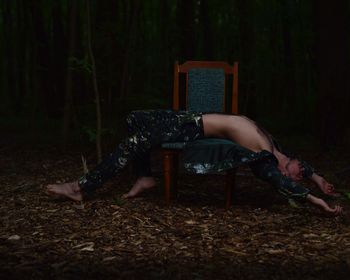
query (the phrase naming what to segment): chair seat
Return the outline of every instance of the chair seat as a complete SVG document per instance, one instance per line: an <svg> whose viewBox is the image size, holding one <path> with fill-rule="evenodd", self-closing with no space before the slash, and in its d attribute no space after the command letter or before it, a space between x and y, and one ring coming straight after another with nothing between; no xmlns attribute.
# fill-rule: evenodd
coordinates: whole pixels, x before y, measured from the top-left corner
<svg viewBox="0 0 350 280"><path fill-rule="evenodd" d="M208 139L204 139L196 140L191 142L192 145L196 145L196 147L203 146L210 146L211 149L214 146L227 145L232 146L233 142L229 140L217 138L206 138ZM180 150L184 149L187 143L188 142L166 142L168 143L163 143L161 147L164 149L167 149Z"/></svg>
<svg viewBox="0 0 350 280"><path fill-rule="evenodd" d="M226 139L216 138L204 138L206 139L195 140L197 141L192 141L191 144L193 144L203 146L207 146L224 145L230 145L230 146L234 143L231 141Z"/></svg>
<svg viewBox="0 0 350 280"><path fill-rule="evenodd" d="M168 143L164 143L160 146L164 149L179 150L183 150L186 144L186 142L166 142Z"/></svg>

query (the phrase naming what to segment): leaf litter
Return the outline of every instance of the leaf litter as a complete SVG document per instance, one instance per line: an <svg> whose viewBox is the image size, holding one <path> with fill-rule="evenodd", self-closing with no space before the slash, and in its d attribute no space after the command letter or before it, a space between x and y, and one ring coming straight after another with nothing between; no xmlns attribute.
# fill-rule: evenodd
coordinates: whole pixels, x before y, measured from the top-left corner
<svg viewBox="0 0 350 280"><path fill-rule="evenodd" d="M164 203L160 172L155 173L160 186L135 200L122 200L122 196L130 187L132 180L130 173L114 179L82 204L64 200L53 200L44 193L43 188L48 183L76 179L81 173L80 154L67 155L63 159L60 153L29 150L24 155L32 160L23 162L21 153L5 153L1 159L12 163L10 173L16 172L16 177L4 172L0 179L2 189L0 211L0 275L2 279L29 278L42 279L46 278L69 279L81 278L90 279L102 278L109 279L229 279L306 279L315 277L321 279L345 279L349 275L350 259L350 244L349 201L340 199L329 202L342 204L346 212L343 216L335 218L326 217L318 210L306 204L297 207L282 198L268 186L250 176L238 177L234 205L226 212L224 208L224 179L220 176L194 176L180 174L178 195L169 208ZM250 172L243 170L244 175Z"/></svg>

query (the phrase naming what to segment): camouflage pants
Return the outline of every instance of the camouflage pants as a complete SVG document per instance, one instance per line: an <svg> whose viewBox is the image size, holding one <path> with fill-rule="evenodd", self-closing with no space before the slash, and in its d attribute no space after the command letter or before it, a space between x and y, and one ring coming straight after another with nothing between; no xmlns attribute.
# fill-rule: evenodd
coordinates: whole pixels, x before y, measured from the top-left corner
<svg viewBox="0 0 350 280"><path fill-rule="evenodd" d="M147 111L134 111L128 115L127 120L129 137L128 137L118 145L116 151L108 155L104 160L88 173L79 179L79 184L82 190L87 192L92 191L104 183L113 176L118 175L121 170L130 163L133 162L137 171L137 176L151 176L149 157L151 151L161 146L162 143L169 142L186 142L196 140L204 137L203 129L202 114L182 111L177 112L169 110L151 110Z"/></svg>

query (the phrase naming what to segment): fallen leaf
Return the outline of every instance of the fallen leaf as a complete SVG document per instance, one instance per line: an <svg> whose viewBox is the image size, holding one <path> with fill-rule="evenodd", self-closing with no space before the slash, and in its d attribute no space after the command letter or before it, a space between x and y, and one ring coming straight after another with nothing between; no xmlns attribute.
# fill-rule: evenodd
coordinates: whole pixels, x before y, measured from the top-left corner
<svg viewBox="0 0 350 280"><path fill-rule="evenodd" d="M84 251L93 252L94 250L93 245L94 247L93 243L92 245L90 245L81 249L80 251Z"/></svg>
<svg viewBox="0 0 350 280"><path fill-rule="evenodd" d="M103 262L108 261L110 261L116 258L115 256L111 257L107 257L102 260Z"/></svg>
<svg viewBox="0 0 350 280"><path fill-rule="evenodd" d="M247 253L235 250L235 249L227 247L223 248L223 249L225 252L238 254L244 256L248 255Z"/></svg>
<svg viewBox="0 0 350 280"><path fill-rule="evenodd" d="M21 239L22 238L18 235L13 235L9 237L8 240L11 241L16 241Z"/></svg>
<svg viewBox="0 0 350 280"><path fill-rule="evenodd" d="M266 250L267 253L272 254L278 254L285 253L285 250L281 249L270 249Z"/></svg>
<svg viewBox="0 0 350 280"><path fill-rule="evenodd" d="M84 243L77 245L72 248L76 249L80 249L80 251L87 251L91 252L94 251L94 242L87 242L85 243Z"/></svg>

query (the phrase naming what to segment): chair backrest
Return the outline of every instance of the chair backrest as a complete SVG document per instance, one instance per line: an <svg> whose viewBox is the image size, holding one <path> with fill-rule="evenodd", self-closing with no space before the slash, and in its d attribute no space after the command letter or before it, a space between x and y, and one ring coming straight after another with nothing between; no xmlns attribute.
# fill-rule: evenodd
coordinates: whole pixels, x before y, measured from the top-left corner
<svg viewBox="0 0 350 280"><path fill-rule="evenodd" d="M238 62L235 62L233 66L225 62L217 61L188 61L180 65L176 61L174 68L174 81L173 104L173 109L178 110L180 109L180 94L179 90L180 78L180 74L185 74L186 81L185 100L185 106L186 110L208 112L212 111L219 112L225 112L238 114ZM232 89L227 91L226 80L230 74L232 77ZM226 110L227 93L231 92L231 105L229 110Z"/></svg>

